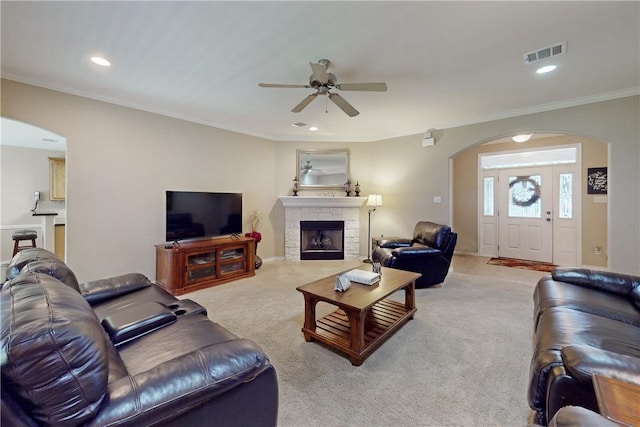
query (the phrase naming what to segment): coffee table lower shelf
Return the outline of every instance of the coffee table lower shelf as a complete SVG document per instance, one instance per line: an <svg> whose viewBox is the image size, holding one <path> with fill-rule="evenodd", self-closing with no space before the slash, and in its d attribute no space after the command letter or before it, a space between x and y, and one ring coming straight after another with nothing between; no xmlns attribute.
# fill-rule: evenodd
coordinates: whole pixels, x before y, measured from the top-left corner
<svg viewBox="0 0 640 427"><path fill-rule="evenodd" d="M315 331L303 327L302 331L307 341L315 339L341 351L349 355L353 365L361 365L366 357L403 325L413 318L416 308L408 309L401 302L385 299L376 303L364 313L363 343L358 343L357 326L352 324L349 318L349 314L341 308L317 320ZM351 317L356 318L360 312L354 311Z"/></svg>

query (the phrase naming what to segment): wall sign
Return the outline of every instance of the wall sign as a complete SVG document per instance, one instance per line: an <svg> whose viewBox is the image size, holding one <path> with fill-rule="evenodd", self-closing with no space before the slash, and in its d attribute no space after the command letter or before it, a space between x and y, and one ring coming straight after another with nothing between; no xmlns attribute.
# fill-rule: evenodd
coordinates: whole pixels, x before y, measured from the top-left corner
<svg viewBox="0 0 640 427"><path fill-rule="evenodd" d="M587 179L587 194L607 194L608 179L607 178L607 167L601 167L597 168L588 168Z"/></svg>

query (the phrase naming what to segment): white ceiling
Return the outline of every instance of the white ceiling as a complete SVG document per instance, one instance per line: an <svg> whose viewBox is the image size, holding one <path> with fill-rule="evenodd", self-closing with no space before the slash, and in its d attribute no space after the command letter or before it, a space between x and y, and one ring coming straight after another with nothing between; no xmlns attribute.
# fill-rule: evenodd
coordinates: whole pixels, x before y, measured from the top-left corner
<svg viewBox="0 0 640 427"><path fill-rule="evenodd" d="M242 1L220 2L1 2L2 77L275 140L372 141L636 94L640 93L640 2L542 2L420 2ZM298 114L289 111L313 90L258 88L258 82L306 84L311 73L308 61L330 58L330 69L341 82L387 82L388 92L338 92L361 113L352 119L321 96ZM532 64L525 64L523 54L566 41L568 53ZM114 65L103 70L88 61L93 54L104 54ZM559 67L551 74L537 75L535 69L551 62ZM320 127L317 132L289 126L296 121Z"/></svg>

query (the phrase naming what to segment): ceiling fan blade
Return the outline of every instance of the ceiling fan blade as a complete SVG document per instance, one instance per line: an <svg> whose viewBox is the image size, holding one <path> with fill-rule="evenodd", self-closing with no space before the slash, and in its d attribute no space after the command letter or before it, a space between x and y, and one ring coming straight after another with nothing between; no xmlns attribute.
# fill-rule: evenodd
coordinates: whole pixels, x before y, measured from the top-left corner
<svg viewBox="0 0 640 427"><path fill-rule="evenodd" d="M310 88L312 87L308 85L288 84L276 84L262 83L258 83L259 87L268 88Z"/></svg>
<svg viewBox="0 0 640 427"><path fill-rule="evenodd" d="M321 83L327 83L328 80L327 69L325 65L320 63L314 63L310 62L310 65L312 69L312 72L316 80L317 80Z"/></svg>
<svg viewBox="0 0 640 427"><path fill-rule="evenodd" d="M338 94L330 93L328 95L331 100L341 109L349 116L352 117L356 116L360 113L342 97Z"/></svg>
<svg viewBox="0 0 640 427"><path fill-rule="evenodd" d="M318 95L319 94L316 93L309 95L305 98L296 106L291 110L292 112L296 113L300 112L318 96Z"/></svg>
<svg viewBox="0 0 640 427"><path fill-rule="evenodd" d="M387 91L387 87L386 83L344 83L340 84L336 84L335 87L338 89L348 91L380 91L382 92Z"/></svg>

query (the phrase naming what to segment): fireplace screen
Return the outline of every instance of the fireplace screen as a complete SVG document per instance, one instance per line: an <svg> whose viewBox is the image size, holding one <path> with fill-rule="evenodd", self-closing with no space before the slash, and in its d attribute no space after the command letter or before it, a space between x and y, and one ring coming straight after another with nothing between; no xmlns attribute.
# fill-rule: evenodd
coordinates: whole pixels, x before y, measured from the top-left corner
<svg viewBox="0 0 640 427"><path fill-rule="evenodd" d="M344 259L344 221L300 221L300 260L329 260Z"/></svg>

